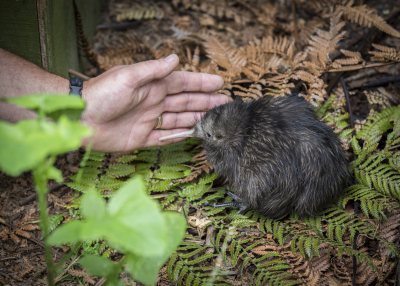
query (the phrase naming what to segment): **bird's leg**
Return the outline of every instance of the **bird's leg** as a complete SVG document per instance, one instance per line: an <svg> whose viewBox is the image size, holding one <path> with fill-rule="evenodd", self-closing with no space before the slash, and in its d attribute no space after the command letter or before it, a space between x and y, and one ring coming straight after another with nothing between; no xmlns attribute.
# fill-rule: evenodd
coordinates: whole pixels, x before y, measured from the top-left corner
<svg viewBox="0 0 400 286"><path fill-rule="evenodd" d="M212 207L216 208L221 207L226 207L228 206L235 207L239 208L238 214L243 214L247 213L250 209L248 206L242 203L242 199L235 194L229 191L227 191L227 194L232 197L235 202L223 203L224 204L213 205Z"/></svg>
<svg viewBox="0 0 400 286"><path fill-rule="evenodd" d="M227 194L231 197L232 197L234 201L241 203L242 201L242 199L240 197L233 193L229 191L227 191Z"/></svg>

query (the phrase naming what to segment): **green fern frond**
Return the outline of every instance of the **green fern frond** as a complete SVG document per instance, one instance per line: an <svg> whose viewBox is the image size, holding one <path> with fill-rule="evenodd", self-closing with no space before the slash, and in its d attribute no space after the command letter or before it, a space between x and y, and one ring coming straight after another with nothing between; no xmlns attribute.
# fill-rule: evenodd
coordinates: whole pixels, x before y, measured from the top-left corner
<svg viewBox="0 0 400 286"><path fill-rule="evenodd" d="M119 163L128 163L134 161L137 157L137 155L125 155L115 160Z"/></svg>
<svg viewBox="0 0 400 286"><path fill-rule="evenodd" d="M168 161L168 164L177 164L181 163L190 162L193 156L191 153L185 152L166 152L168 153L163 153L161 157L162 163L163 161L165 165Z"/></svg>
<svg viewBox="0 0 400 286"><path fill-rule="evenodd" d="M154 178L163 179L165 180L170 179L168 180L178 179L184 177L184 172L178 171L167 170L163 169L160 169L154 172Z"/></svg>
<svg viewBox="0 0 400 286"><path fill-rule="evenodd" d="M68 182L64 184L71 188L77 191L84 193L89 190L95 188L96 188L96 186L95 181L91 181L87 182Z"/></svg>
<svg viewBox="0 0 400 286"><path fill-rule="evenodd" d="M103 175L97 184L97 188L103 190L116 190L120 188L124 183L125 182Z"/></svg>
<svg viewBox="0 0 400 286"><path fill-rule="evenodd" d="M87 161L85 165L85 167L98 168L102 165L102 161Z"/></svg>
<svg viewBox="0 0 400 286"><path fill-rule="evenodd" d="M159 167L160 167L159 170L174 171L181 171L181 172L185 171L190 170L190 168L184 165L180 164L160 164Z"/></svg>
<svg viewBox="0 0 400 286"><path fill-rule="evenodd" d="M171 187L171 180L151 180L150 183L148 191L149 193L152 192L161 192L169 190Z"/></svg>
<svg viewBox="0 0 400 286"><path fill-rule="evenodd" d="M60 214L55 214L48 217L48 227L50 232L54 230L61 222L64 218L65 213L58 213Z"/></svg>
<svg viewBox="0 0 400 286"><path fill-rule="evenodd" d="M106 173L108 174L108 175L116 178L123 177L127 176L135 172L135 166L131 165L123 164L110 164Z"/></svg>
<svg viewBox="0 0 400 286"><path fill-rule="evenodd" d="M100 152L91 152L89 158L89 160L102 162L104 158L105 154L106 153Z"/></svg>

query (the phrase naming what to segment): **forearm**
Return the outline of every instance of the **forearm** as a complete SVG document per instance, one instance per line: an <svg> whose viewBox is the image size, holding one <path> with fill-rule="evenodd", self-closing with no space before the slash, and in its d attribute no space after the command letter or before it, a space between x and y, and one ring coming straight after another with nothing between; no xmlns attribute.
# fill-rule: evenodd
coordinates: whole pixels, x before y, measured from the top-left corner
<svg viewBox="0 0 400 286"><path fill-rule="evenodd" d="M39 67L23 59L4 50L0 49L0 98L9 97L15 97L24 95L41 93L48 94L68 94L69 90L69 81L63 78L45 71ZM23 119L35 118L35 113L0 101L0 119L12 122L16 122Z"/></svg>

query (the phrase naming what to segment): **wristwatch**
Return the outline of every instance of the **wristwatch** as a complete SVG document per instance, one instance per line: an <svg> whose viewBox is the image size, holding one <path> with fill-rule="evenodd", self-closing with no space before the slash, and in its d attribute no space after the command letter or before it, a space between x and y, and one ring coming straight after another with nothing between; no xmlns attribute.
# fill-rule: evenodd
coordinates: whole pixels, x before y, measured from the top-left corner
<svg viewBox="0 0 400 286"><path fill-rule="evenodd" d="M70 79L70 90L69 94L70 96L74 96L81 97L82 96L83 80L82 78L77 77Z"/></svg>

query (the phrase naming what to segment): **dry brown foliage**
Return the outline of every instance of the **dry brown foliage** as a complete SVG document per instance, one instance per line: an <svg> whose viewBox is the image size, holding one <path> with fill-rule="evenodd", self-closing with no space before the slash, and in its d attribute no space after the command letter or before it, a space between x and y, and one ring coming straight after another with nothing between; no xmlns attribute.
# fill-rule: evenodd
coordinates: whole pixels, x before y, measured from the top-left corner
<svg viewBox="0 0 400 286"><path fill-rule="evenodd" d="M116 19L117 22L128 20L155 19L162 19L165 13L164 13L163 9L159 7L155 4L150 2L149 3L143 2L141 3L123 3L115 7Z"/></svg>
<svg viewBox="0 0 400 286"><path fill-rule="evenodd" d="M389 63L400 62L400 52L397 48L371 43L375 50L364 51L353 43L349 44L355 36L365 35L366 27L373 26L393 37L399 37L400 33L383 19L376 10L367 5L355 6L353 1L330 0L316 1L294 0L295 8L292 14L292 1L259 1L249 0L227 1L174 0L170 3L162 0L149 4L130 4L126 1L113 4L117 21L136 19L144 25L137 29L129 29L125 32L97 35L99 46L93 49L83 35L81 25L77 23L80 48L94 64L102 70L106 70L116 65L129 64L150 59L159 59L176 52L180 59L179 71L204 72L220 75L225 81L225 86L220 92L244 101L264 96L283 96L297 89L311 105L318 106L328 97L327 87L330 82L329 73L333 72L364 69ZM255 258L273 252L279 253L279 257L269 257L262 261L271 263L278 259L287 261L290 268L286 271L299 277L304 285L352 285L353 257L325 243L320 244L319 255L309 259L299 253L293 253L291 247L292 237L287 236L282 246L268 235L268 243L256 246L249 251ZM375 282L383 281L383 277L390 269L389 248L383 243L375 240L375 253L367 253L372 250L365 245L369 243L366 237L360 237L357 241L359 251L372 257L376 269L362 262L357 262L357 276L356 285L370 285ZM374 225L382 239L391 242L396 242L399 238L400 215L396 212L387 212L387 221ZM192 159L192 174L179 182L184 183L197 180L200 175L211 172L212 168L203 151ZM345 111L345 100L343 90L335 86L331 89L336 96L334 104L335 111L326 115L335 117L340 121L339 111ZM380 92L371 91L366 93L367 100L372 104L379 105L383 108L391 105L391 99ZM331 126L337 134L344 130L340 125L330 122ZM351 147L349 139L342 139L342 147L349 151ZM352 247L349 235L343 235L345 246ZM168 7L162 15L157 13L155 7ZM150 23L143 21L145 17L163 19ZM70 274L82 277L86 273L69 270ZM322 225L322 232L327 233L327 225ZM2 232L0 238L12 235ZM199 218L209 222L206 216ZM311 231L308 235L317 237ZM250 237L244 235L243 240ZM368 53L374 55L369 58Z"/></svg>

